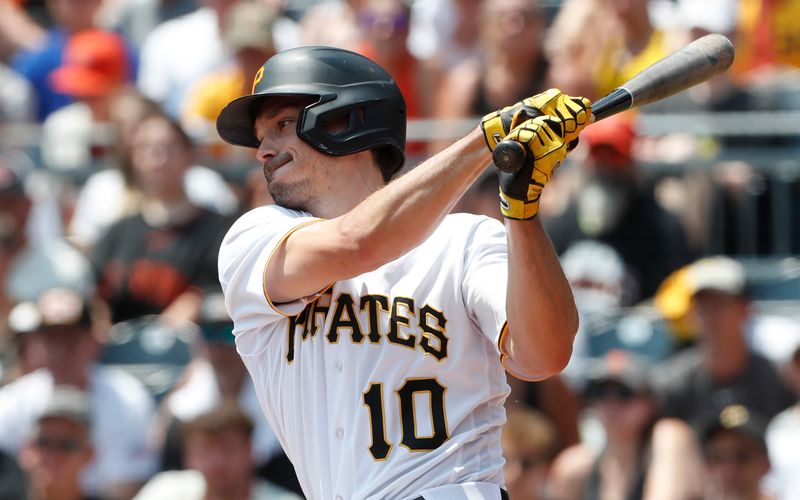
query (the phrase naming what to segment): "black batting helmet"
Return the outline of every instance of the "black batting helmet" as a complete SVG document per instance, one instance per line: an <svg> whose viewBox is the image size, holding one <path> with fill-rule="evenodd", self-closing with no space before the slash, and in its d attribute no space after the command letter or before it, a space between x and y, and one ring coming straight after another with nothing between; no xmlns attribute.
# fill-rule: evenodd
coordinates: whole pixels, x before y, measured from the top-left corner
<svg viewBox="0 0 800 500"><path fill-rule="evenodd" d="M385 70L369 59L354 52L332 47L311 46L291 49L280 52L266 61L254 78L252 94L234 100L223 109L217 120L217 130L221 138L232 144L257 148L260 144L254 133L254 123L263 101L272 96L315 96L319 99L301 111L297 125L297 134L304 141L321 152L336 156L347 155L370 149L384 149L391 158L393 173L403 166L406 129L406 104L397 84ZM346 129L333 133L322 126L327 120L347 117Z"/></svg>

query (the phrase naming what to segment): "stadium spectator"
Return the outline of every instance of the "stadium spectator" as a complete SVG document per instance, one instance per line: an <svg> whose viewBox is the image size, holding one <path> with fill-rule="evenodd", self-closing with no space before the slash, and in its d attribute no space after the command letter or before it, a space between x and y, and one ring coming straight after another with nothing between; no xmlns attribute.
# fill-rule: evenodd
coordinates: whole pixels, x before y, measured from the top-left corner
<svg viewBox="0 0 800 500"><path fill-rule="evenodd" d="M442 73L446 73L466 59L481 57L483 52L480 37L475 36L480 30L482 15L481 17L482 0L422 0L413 2L411 13L408 46L414 56L425 62L427 66L438 69Z"/></svg>
<svg viewBox="0 0 800 500"><path fill-rule="evenodd" d="M768 420L793 403L794 398L771 363L766 359L750 350L745 337L745 328L751 313L744 268L740 263L730 258L718 256L700 259L688 267L686 276L690 290L692 311L699 332L697 345L683 349L664 362L660 369L658 392L665 415L691 422L702 417L710 404L719 407L735 404L757 409Z"/></svg>
<svg viewBox="0 0 800 500"><path fill-rule="evenodd" d="M554 425L546 416L536 410L520 408L509 412L502 431L501 443L505 460L504 475L507 490L510 498L517 500L540 500L548 498L548 477L550 464L559 448L559 444Z"/></svg>
<svg viewBox="0 0 800 500"><path fill-rule="evenodd" d="M55 386L43 413L38 418L31 435L19 452L19 461L27 476L30 487L30 497L34 500L88 500L101 498L94 495L86 495L81 484L81 474L87 468L94 458L94 448L91 441L91 408L88 395L84 392L71 386Z"/></svg>
<svg viewBox="0 0 800 500"><path fill-rule="evenodd" d="M572 289L579 315L579 328L573 343L573 351L569 363L561 375L572 389L584 386L586 374L586 366L605 354L608 350L622 346L630 347L632 351L641 352L631 347L645 347L645 342L632 342L628 345L616 335L617 346L610 340L602 341L600 334L608 329L623 311L623 307L630 306L635 286L620 255L608 245L595 240L584 240L573 243L560 257L562 267Z"/></svg>
<svg viewBox="0 0 800 500"><path fill-rule="evenodd" d="M604 499L692 500L697 498L701 489L700 459L693 430L689 425L678 420L662 419L654 394L649 364L644 357L622 350L612 350L587 368L587 381L583 394L589 419L586 423L582 442L563 451L555 458L551 470L551 499L558 500L593 498Z"/></svg>
<svg viewBox="0 0 800 500"><path fill-rule="evenodd" d="M762 481L771 468L764 435L766 423L764 418L751 409L741 405L728 405L711 417L704 417L698 424L698 435L701 442L706 472L704 483L703 500L731 499L742 500L762 500L771 498L764 488Z"/></svg>
<svg viewBox="0 0 800 500"><path fill-rule="evenodd" d="M605 438L605 445L597 455L586 441L571 447L559 454L553 465L553 491L556 497L563 500L587 498L639 498L643 496L648 465L648 457L653 426L658 416L657 403L653 395L646 360L624 351L616 349L587 367L587 383L583 395L584 401L602 426Z"/></svg>
<svg viewBox="0 0 800 500"><path fill-rule="evenodd" d="M54 286L66 286L86 293L93 287L89 262L80 252L61 239L59 213L47 179L31 167L29 159L23 155L8 152L0 155L0 314L4 319L4 328L0 328L0 385L41 367L43 358L41 344L35 336L19 334L11 327L9 314L16 303L36 299L42 291Z"/></svg>
<svg viewBox="0 0 800 500"><path fill-rule="evenodd" d="M221 36L223 26L228 13L235 0L201 0L197 10L166 22L158 26L147 35L142 44L140 54L140 65L137 83L138 88L148 97L159 103L171 117L179 117L187 91L202 77L218 69L227 61L228 55Z"/></svg>
<svg viewBox="0 0 800 500"><path fill-rule="evenodd" d="M652 296L660 283L669 273L691 260L685 233L677 218L660 206L655 197L652 185L633 155L634 144L637 138L635 126L629 116L618 115L588 127L581 141L588 146L583 173L585 177L579 181L577 192L561 213L552 214L542 221L558 252L563 254L571 245L580 240L595 240L609 245L620 254L636 286L629 299L634 303Z"/></svg>
<svg viewBox="0 0 800 500"><path fill-rule="evenodd" d="M136 496L134 500L165 500L179 498L186 500L295 500L300 498L295 494L255 477L251 445L253 425L248 416L232 402L227 402L193 419L181 426L184 440L183 457L187 470L161 472L151 479Z"/></svg>
<svg viewBox="0 0 800 500"><path fill-rule="evenodd" d="M321 45L332 46L351 50L355 50L363 37L362 31L357 21L357 15L365 0L336 0L316 3L306 10L301 19L300 24L303 45ZM336 29L330 28L336 25Z"/></svg>
<svg viewBox="0 0 800 500"><path fill-rule="evenodd" d="M61 65L65 47L70 36L81 31L94 28L102 0L46 0L45 5L54 25L46 30L39 26L26 15L21 13L13 20L13 26L25 26L26 35L31 41L24 47L20 47L11 60L11 64L14 70L26 77L34 88L37 104L37 120L42 121L52 112L72 102L72 98L54 88L49 78L50 73Z"/></svg>
<svg viewBox="0 0 800 500"><path fill-rule="evenodd" d="M603 10L618 21L617 30L612 34L594 62L596 96L603 96L631 78L642 70L671 52L670 42L667 38L666 33L654 27L651 19L650 0L601 0L600 5Z"/></svg>
<svg viewBox="0 0 800 500"><path fill-rule="evenodd" d="M26 193L21 176L16 170L5 163L0 161L0 214L5 222L0 228L0 244L3 251L0 255L0 276L3 285L0 289L0 311L5 316L12 306L15 299L9 296L8 277L9 269L13 267L14 258L25 248L27 237L26 227L32 203Z"/></svg>
<svg viewBox="0 0 800 500"><path fill-rule="evenodd" d="M481 116L547 88L546 77L548 65L543 53L543 40L546 22L539 0L503 0L499 2L487 1L482 4L480 38L483 50L482 57L466 59L446 74L436 92L434 116L440 119L454 119ZM438 150L445 147L449 141L432 144L433 149Z"/></svg>
<svg viewBox="0 0 800 500"><path fill-rule="evenodd" d="M245 0L237 3L233 6L224 23L222 36L227 47L233 52L234 58L231 64L220 70L205 76L189 91L181 118L181 122L189 133L198 137L216 137L215 123L218 115L227 103L250 92L253 78L265 60L274 55L273 28L277 14L262 3Z"/></svg>
<svg viewBox="0 0 800 500"><path fill-rule="evenodd" d="M780 108L774 98L759 95L736 78L732 71L726 71L685 91L643 107L642 113L679 113L763 110ZM736 20L736 0L680 0L676 10L679 27L674 30L674 38L679 39L683 45L711 33L719 33L735 40ZM678 136L684 141L706 143L711 140L715 140L722 146L731 146L738 147L755 144L764 144L766 140L774 144L777 139L754 136L745 133L714 138L706 136L695 137L679 132L667 135L667 142L662 146L650 146L651 149L664 150L675 149L678 145L690 158L701 153L699 144L692 147L681 146L674 141L668 139ZM739 59L739 46L737 41L737 54L735 61Z"/></svg>
<svg viewBox="0 0 800 500"><path fill-rule="evenodd" d="M406 102L408 118L416 118L428 116L432 103L425 99L431 95L425 91L423 85L429 82L418 59L409 52L407 45L409 30L410 6L402 0L362 0L362 5L356 14L356 20L364 36L356 51L371 59L387 70L397 83Z"/></svg>
<svg viewBox="0 0 800 500"><path fill-rule="evenodd" d="M117 136L114 167L93 173L80 189L69 224L69 240L87 253L107 229L121 218L139 212L141 197L133 173L131 162L131 150L134 134L139 124L147 117L162 114L160 106L132 88L126 88L114 97L110 105L110 119ZM184 188L190 201L211 211L226 215L235 213L238 209L239 201L222 176L213 169L193 163L184 176Z"/></svg>
<svg viewBox="0 0 800 500"><path fill-rule="evenodd" d="M187 367L180 385L162 401L161 416L166 435L163 467L167 469L182 468L180 453L181 445L180 426L212 410L226 401L234 401L253 423L252 443L254 464L266 479L299 492L300 488L293 468L280 447L278 440L263 415L253 385L241 360L236 351L232 330L233 324L226 312L222 293L210 294L204 299L198 323L203 338L196 347L192 363Z"/></svg>
<svg viewBox="0 0 800 500"><path fill-rule="evenodd" d="M5 317L16 302L35 300L46 289L56 286L70 287L85 293L91 289L92 283L89 263L79 252L61 239L59 221L53 221L49 209L54 208L41 202L36 195L30 194L25 182L31 174L31 169L21 168L22 163L10 156L0 156L0 218L3 222L0 226L0 313Z"/></svg>
<svg viewBox="0 0 800 500"><path fill-rule="evenodd" d="M87 467L82 477L82 485L86 493L114 498L129 498L157 468L157 456L147 440L147 433L153 417L154 405L150 395L137 379L120 370L99 365L97 361L102 345L102 332L93 330L90 308L86 300L73 290L56 288L45 291L29 311L33 316L30 321L36 324L35 335L40 335L45 349L45 367L22 377L0 389L0 448L12 453L18 452L44 412L56 386L68 385L87 391L91 408L92 422L91 435L95 453L94 460Z"/></svg>
<svg viewBox="0 0 800 500"><path fill-rule="evenodd" d="M93 248L92 261L100 295L110 306L112 322L117 322L145 315L157 314L169 324L178 325L195 320L205 289L219 289L216 260L220 242L230 224L228 218L200 207L190 201L184 187L184 178L192 163L192 142L176 122L163 115L155 115L143 119L134 133L130 152L133 182L140 197L137 212L114 223Z"/></svg>
<svg viewBox="0 0 800 500"><path fill-rule="evenodd" d="M548 73L548 79L551 85L557 88L567 89L576 95L585 95L593 100L600 97L595 80L595 67L605 47L611 38L618 36L620 29L620 21L614 16L595 14L604 10L603 0L563 0L544 38L544 49L547 59L551 62Z"/></svg>
<svg viewBox="0 0 800 500"><path fill-rule="evenodd" d="M49 78L52 87L57 91L70 96L77 101L52 113L45 119L42 130L41 155L45 166L57 170L86 170L105 166L110 160L110 144L115 138L107 132L110 119L110 107L115 93L121 90L129 79L131 63L124 40L120 36L110 32L90 28L75 34L68 39L61 66L52 72Z"/></svg>
<svg viewBox="0 0 800 500"><path fill-rule="evenodd" d="M392 77L396 81L405 100L407 115L410 119L428 117L432 111L434 94L427 90L433 86L433 76L425 65L409 52L408 47L410 9L408 2L401 0L362 0L361 7L356 13L356 21L362 33L362 39L357 45L355 51L371 59L387 70ZM405 152L408 157L407 163L413 165L424 159L425 143L409 141L406 145Z"/></svg>
<svg viewBox="0 0 800 500"><path fill-rule="evenodd" d="M99 13L99 24L103 27L122 35L138 50L150 32L158 26L173 19L192 13L198 8L198 2L194 0L137 0L124 2L112 1L105 1Z"/></svg>
<svg viewBox="0 0 800 500"><path fill-rule="evenodd" d="M199 8L195 11L168 21L158 26L148 34L141 46L141 61L137 85L145 95L161 104L170 117L179 117L184 107L187 94L200 78L220 69L231 60L230 49L225 46L222 34L229 13L236 0L198 0ZM294 47L300 43L297 25L283 13L284 2L280 0L258 0L275 10L277 16L273 28L273 39L278 50Z"/></svg>

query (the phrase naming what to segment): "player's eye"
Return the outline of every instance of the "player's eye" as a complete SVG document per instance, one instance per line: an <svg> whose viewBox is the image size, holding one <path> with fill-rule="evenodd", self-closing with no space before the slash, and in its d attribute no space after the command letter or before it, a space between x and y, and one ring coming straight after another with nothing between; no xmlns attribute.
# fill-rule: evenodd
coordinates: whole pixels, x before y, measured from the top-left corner
<svg viewBox="0 0 800 500"><path fill-rule="evenodd" d="M277 126L278 124L278 130L283 130L291 125L296 120L293 118L283 118L278 121Z"/></svg>

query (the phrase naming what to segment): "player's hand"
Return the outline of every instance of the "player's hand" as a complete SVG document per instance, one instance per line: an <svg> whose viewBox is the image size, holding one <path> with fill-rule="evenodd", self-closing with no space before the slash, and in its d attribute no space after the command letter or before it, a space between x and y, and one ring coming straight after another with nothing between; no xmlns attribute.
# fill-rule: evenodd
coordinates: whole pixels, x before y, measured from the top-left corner
<svg viewBox="0 0 800 500"><path fill-rule="evenodd" d="M576 145L579 132L588 124L591 118L591 102L586 97L576 97L567 95L557 89L549 89L547 91L525 99L517 103L486 115L481 120L481 127L489 149L494 152L496 145L508 135L510 131L517 127L525 121L540 115L548 115L559 118L562 122L563 138L569 146L570 151Z"/></svg>
<svg viewBox="0 0 800 500"><path fill-rule="evenodd" d="M499 172L501 211L506 218L521 220L531 219L537 215L541 194L543 189L566 156L568 149L564 136L564 122L551 116L540 116L524 122L515 128L506 136L506 140L513 140L521 144L526 150L526 164L519 170L513 173Z"/></svg>

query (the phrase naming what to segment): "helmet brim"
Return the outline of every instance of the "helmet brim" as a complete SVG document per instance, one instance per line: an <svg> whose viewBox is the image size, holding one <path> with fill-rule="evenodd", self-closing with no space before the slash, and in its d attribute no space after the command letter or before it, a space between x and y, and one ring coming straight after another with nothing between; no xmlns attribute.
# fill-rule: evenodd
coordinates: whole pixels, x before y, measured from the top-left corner
<svg viewBox="0 0 800 500"><path fill-rule="evenodd" d="M216 122L216 128L219 135L224 141L234 145L255 148L259 148L259 142L255 135L254 127L257 114L263 103L270 95L259 94L240 97L227 104L220 113Z"/></svg>

